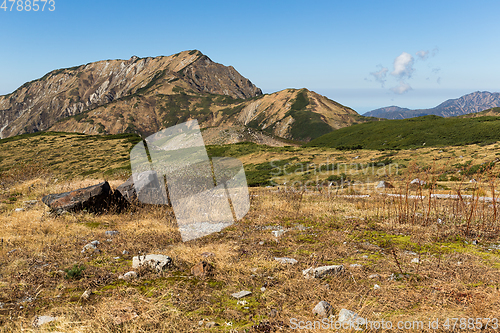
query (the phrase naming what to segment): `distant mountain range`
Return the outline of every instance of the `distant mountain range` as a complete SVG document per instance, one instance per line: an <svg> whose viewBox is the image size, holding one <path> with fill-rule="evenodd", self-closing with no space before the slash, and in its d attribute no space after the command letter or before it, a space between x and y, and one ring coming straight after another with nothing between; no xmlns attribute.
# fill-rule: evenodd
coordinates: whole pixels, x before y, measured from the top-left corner
<svg viewBox="0 0 500 333"><path fill-rule="evenodd" d="M48 130L92 134L136 133L145 136L190 119L197 119L210 143L231 143L256 139L259 143L267 143L262 138L308 141L336 129L365 121L356 111L307 89L287 89L271 94L262 94L261 90L231 67L216 63L198 50L191 50L168 56L140 58L134 56L128 60L112 60L100 61L70 68L54 70L41 78L24 84L11 94L0 96L0 139L22 134Z"/></svg>
<svg viewBox="0 0 500 333"><path fill-rule="evenodd" d="M411 118L428 115L435 115L443 117L449 117L460 116L468 114L480 112L495 107L500 107L500 93L482 92L477 91L473 93L465 95L456 99L450 99L433 108L427 109L417 109L413 110L396 106L392 106L376 109L363 114L363 116L391 119L402 119Z"/></svg>

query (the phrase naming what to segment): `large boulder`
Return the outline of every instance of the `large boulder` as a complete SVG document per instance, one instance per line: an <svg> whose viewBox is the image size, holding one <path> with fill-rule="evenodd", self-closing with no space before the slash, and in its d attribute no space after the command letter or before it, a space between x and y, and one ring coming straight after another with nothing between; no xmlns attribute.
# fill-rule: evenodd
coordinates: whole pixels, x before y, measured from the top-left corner
<svg viewBox="0 0 500 333"><path fill-rule="evenodd" d="M57 213L61 213L65 211L72 212L83 210L85 209L90 212L100 212L109 209L114 200L113 201L112 191L108 182L105 181L101 183L84 188L78 189L73 191L56 194L50 194L43 197L41 201Z"/></svg>

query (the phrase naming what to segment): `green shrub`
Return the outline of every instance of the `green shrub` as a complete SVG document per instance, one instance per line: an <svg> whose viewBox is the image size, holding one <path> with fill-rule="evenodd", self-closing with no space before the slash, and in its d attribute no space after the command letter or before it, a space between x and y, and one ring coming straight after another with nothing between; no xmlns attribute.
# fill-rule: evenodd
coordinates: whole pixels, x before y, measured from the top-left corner
<svg viewBox="0 0 500 333"><path fill-rule="evenodd" d="M82 266L76 264L71 268L65 269L66 274L65 278L68 279L80 279L82 276L83 270L85 270L85 266L84 265L80 265Z"/></svg>

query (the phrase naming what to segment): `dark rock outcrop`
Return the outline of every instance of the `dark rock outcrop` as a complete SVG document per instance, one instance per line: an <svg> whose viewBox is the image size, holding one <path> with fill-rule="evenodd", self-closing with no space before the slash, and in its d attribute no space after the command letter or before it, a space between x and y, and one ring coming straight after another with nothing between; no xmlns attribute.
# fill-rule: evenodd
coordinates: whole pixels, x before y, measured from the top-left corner
<svg viewBox="0 0 500 333"><path fill-rule="evenodd" d="M63 193L46 195L42 198L42 202L51 208L51 210L59 214L65 211L72 212L78 211L86 209L90 212L94 212L98 213L110 209L114 203L113 194L111 189L109 183L106 181L95 185Z"/></svg>

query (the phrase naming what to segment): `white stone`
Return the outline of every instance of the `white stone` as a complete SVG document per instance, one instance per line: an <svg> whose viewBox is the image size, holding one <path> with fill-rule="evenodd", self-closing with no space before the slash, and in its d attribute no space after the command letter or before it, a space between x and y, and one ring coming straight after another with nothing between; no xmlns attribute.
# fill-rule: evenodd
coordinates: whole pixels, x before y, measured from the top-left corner
<svg viewBox="0 0 500 333"><path fill-rule="evenodd" d="M132 263L132 268L138 268L141 266L148 266L158 272L160 272L166 269L172 265L172 259L166 255L152 254L141 256L134 256Z"/></svg>
<svg viewBox="0 0 500 333"><path fill-rule="evenodd" d="M314 308L313 311L313 315L314 315L325 318L329 316L331 312L332 308L332 307L328 302L324 301L320 301Z"/></svg>
<svg viewBox="0 0 500 333"><path fill-rule="evenodd" d="M286 231L284 230L273 230L272 232L275 237L277 238L283 235Z"/></svg>
<svg viewBox="0 0 500 333"><path fill-rule="evenodd" d="M358 314L352 311L345 309L341 309L338 316L338 322L342 323L343 324L351 323L356 327L356 331L361 329L359 326L366 324L366 320L363 318L358 316Z"/></svg>
<svg viewBox="0 0 500 333"><path fill-rule="evenodd" d="M47 316L37 316L33 321L32 325L35 327L39 327L45 324L49 323L58 319L57 317Z"/></svg>
<svg viewBox="0 0 500 333"><path fill-rule="evenodd" d="M119 279L129 280L137 278L137 273L134 271L130 271L124 274L124 275L119 277Z"/></svg>
<svg viewBox="0 0 500 333"><path fill-rule="evenodd" d="M427 183L423 180L421 180L417 178L413 179L410 183L410 184L417 185L424 185Z"/></svg>
<svg viewBox="0 0 500 333"><path fill-rule="evenodd" d="M303 270L303 274L306 279L317 278L322 278L328 275L337 274L341 273L345 270L343 265L332 265L330 266L324 266L316 268L312 268L312 267L305 270Z"/></svg>
<svg viewBox="0 0 500 333"><path fill-rule="evenodd" d="M281 257L275 257L274 259L279 262L283 264L292 264L292 265L297 263L298 261L296 259L284 257L280 258Z"/></svg>
<svg viewBox="0 0 500 333"><path fill-rule="evenodd" d="M246 290L238 292L237 293L233 293L231 296L238 299L248 296L252 294L252 292L248 291L244 291Z"/></svg>

